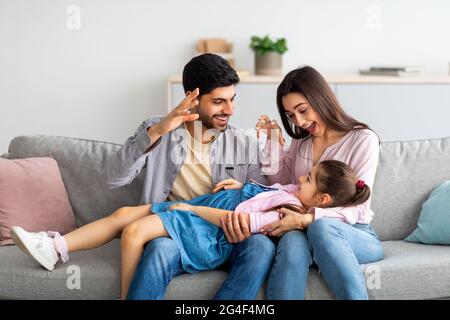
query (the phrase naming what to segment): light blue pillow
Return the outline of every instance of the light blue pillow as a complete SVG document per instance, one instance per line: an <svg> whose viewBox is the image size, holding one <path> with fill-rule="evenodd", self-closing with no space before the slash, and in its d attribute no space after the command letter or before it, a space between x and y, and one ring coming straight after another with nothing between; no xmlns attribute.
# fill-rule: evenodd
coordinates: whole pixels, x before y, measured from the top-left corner
<svg viewBox="0 0 450 320"><path fill-rule="evenodd" d="M404 241L429 244L437 244L450 245L450 181L446 181L433 190L429 197L423 204L419 219L415 230Z"/></svg>

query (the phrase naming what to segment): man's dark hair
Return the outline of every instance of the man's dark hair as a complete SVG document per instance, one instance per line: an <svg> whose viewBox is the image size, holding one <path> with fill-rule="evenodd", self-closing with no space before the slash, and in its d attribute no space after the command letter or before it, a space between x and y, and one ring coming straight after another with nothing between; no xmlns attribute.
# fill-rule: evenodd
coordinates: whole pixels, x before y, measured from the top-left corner
<svg viewBox="0 0 450 320"><path fill-rule="evenodd" d="M207 53L195 57L184 67L183 74L183 87L185 92L194 90L199 87L200 95L207 94L217 88L238 84L240 80L236 72L225 59L215 54Z"/></svg>

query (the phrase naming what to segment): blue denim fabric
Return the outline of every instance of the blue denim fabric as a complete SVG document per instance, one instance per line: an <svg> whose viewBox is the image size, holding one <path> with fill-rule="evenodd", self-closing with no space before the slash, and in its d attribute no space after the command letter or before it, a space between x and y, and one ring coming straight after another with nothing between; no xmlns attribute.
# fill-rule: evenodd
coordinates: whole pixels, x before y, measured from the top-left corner
<svg viewBox="0 0 450 320"><path fill-rule="evenodd" d="M168 210L171 205L179 202L171 202L153 203L151 210L160 217L163 224L166 230L170 236L175 242L180 251L182 268L185 272L194 273L200 271L213 269L224 263L230 254L233 247L226 239L222 229L198 216L198 215L190 211ZM275 189L257 184L253 182L247 182L241 189L235 190L223 190L214 194L208 194L183 202L193 205L200 206L204 206L226 210L234 210L238 204L266 191L275 190Z"/></svg>
<svg viewBox="0 0 450 320"><path fill-rule="evenodd" d="M221 300L242 300L255 299L258 292L267 276L275 254L275 246L269 238L260 234L256 234L244 241L233 246L230 254L223 267L229 272L228 276L214 297L214 299ZM158 238L149 243L145 249L130 287L128 294L127 299L132 300L144 300L163 299L165 295L167 287L172 278L184 272L182 267L180 252L176 244L172 239L166 238Z"/></svg>
<svg viewBox="0 0 450 320"><path fill-rule="evenodd" d="M269 275L266 290L266 298L271 299L304 299L310 265L314 264L318 267L328 286L337 299L368 300L366 284L361 264L366 264L383 259L383 248L376 234L369 224L358 224L350 225L337 219L327 218L322 218L315 221L308 227L307 232L297 231L288 232L279 239L274 263Z"/></svg>

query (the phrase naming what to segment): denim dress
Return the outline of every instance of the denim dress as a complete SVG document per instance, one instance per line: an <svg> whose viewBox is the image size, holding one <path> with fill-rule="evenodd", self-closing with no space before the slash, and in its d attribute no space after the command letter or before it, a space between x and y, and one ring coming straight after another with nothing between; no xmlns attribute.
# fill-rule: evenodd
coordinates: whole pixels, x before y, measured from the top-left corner
<svg viewBox="0 0 450 320"><path fill-rule="evenodd" d="M198 216L196 213L189 211L173 210L169 210L170 206L176 203L185 203L196 206L206 206L226 210L234 210L238 204L251 198L262 192L276 190L276 189L262 185L256 182L251 181L244 184L243 188L236 190L223 190L213 194L209 193L198 197L188 201L183 201L161 202L152 204L151 211L159 216L167 232L176 243L181 253L181 263L184 270L190 273L195 273L200 271L213 269L225 262L232 250L232 245L226 239L222 229Z"/></svg>

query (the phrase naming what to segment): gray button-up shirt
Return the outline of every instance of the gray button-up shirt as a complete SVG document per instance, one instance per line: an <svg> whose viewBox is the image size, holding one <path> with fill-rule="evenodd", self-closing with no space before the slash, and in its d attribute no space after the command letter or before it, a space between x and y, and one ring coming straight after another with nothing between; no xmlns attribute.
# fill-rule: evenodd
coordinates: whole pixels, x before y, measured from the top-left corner
<svg viewBox="0 0 450 320"><path fill-rule="evenodd" d="M104 172L107 185L112 189L129 184L146 166L145 178L141 200L141 204L166 201L181 167L186 157L186 148L182 142L185 140L186 131L183 126L163 136L148 150L151 142L147 129L160 121L163 117L153 117L143 122L135 132L118 151L115 155L108 160ZM267 179L261 171L257 141L245 133L245 131L229 124L228 128L219 134L216 139L212 142L210 150L210 157L212 180L213 185L225 179L232 178L244 182L251 179L263 184L267 184Z"/></svg>

